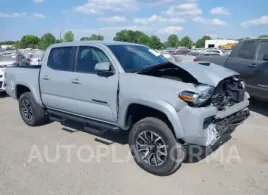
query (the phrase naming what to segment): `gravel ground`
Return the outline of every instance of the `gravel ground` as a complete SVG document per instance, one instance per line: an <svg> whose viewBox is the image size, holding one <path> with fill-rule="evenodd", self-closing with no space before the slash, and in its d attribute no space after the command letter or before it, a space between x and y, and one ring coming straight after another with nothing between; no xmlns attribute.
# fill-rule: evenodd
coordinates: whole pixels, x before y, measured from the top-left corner
<svg viewBox="0 0 268 195"><path fill-rule="evenodd" d="M52 194L59 195L76 194L81 195L92 194L96 195L111 194L155 194L193 195L238 194L268 194L268 134L267 105L260 105L254 102L251 107L252 113L249 119L243 124L238 127L231 137L226 137L226 142L211 154L202 159L190 161L190 156L175 174L165 177L159 177L149 174L138 167L129 155L128 145L126 143L126 133L107 134L101 138L79 131L64 127L57 123L52 123L45 126L34 128L26 126L20 118L16 101L8 97L0 97L0 104L0 194L6 195L11 194L27 195L36 194ZM68 154L66 147L73 147ZM103 156L96 155L98 153Z"/></svg>

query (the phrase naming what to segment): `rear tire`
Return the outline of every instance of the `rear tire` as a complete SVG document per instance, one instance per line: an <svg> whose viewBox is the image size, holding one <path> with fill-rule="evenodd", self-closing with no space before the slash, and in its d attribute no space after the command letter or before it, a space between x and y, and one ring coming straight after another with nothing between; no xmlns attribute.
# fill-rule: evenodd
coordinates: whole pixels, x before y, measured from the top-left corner
<svg viewBox="0 0 268 195"><path fill-rule="evenodd" d="M44 124L48 122L48 118L43 108L38 104L36 102L31 92L26 92L20 96L19 103L19 108L21 116L23 120L27 125L32 126L39 126Z"/></svg>
<svg viewBox="0 0 268 195"><path fill-rule="evenodd" d="M172 174L182 163L185 157L185 151L183 147L176 141L175 137L170 129L167 124L160 120L155 118L148 117L141 120L134 125L131 130L129 136L129 145L133 156L136 162L141 168L150 173L160 176L166 176Z"/></svg>

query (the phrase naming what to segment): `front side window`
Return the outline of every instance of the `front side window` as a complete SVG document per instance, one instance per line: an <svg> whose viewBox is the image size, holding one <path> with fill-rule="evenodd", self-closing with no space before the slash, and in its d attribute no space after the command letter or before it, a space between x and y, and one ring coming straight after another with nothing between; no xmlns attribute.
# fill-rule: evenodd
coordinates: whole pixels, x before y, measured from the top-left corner
<svg viewBox="0 0 268 195"><path fill-rule="evenodd" d="M76 72L87 73L95 73L95 67L97 63L105 62L109 62L109 61L108 57L104 54L104 52L97 48L86 46L80 46L78 50Z"/></svg>
<svg viewBox="0 0 268 195"><path fill-rule="evenodd" d="M254 41L249 41L251 42L244 42L242 46L239 51L237 56L244 59L254 59L256 48L256 43L255 45Z"/></svg>
<svg viewBox="0 0 268 195"><path fill-rule="evenodd" d="M65 71L73 71L73 61L74 47L59 47L57 48L53 48L50 52L48 60L48 67L49 67L56 70Z"/></svg>
<svg viewBox="0 0 268 195"><path fill-rule="evenodd" d="M264 55L268 53L268 41L264 41L266 42L260 42L259 47L259 49L257 57L258 60L263 60L264 56Z"/></svg>
<svg viewBox="0 0 268 195"><path fill-rule="evenodd" d="M136 72L142 69L158 64L160 64L168 62L168 60L158 53L156 51L152 50L145 46L135 45L110 45L108 46L120 63L125 72Z"/></svg>

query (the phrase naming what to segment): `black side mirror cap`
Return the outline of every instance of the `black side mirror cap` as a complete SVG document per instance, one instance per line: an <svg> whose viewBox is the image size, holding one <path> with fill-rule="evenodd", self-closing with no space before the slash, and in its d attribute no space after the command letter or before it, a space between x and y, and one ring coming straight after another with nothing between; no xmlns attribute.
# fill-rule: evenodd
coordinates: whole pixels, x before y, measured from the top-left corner
<svg viewBox="0 0 268 195"><path fill-rule="evenodd" d="M108 77L113 75L116 74L112 71L96 71L97 73L97 75L102 76Z"/></svg>

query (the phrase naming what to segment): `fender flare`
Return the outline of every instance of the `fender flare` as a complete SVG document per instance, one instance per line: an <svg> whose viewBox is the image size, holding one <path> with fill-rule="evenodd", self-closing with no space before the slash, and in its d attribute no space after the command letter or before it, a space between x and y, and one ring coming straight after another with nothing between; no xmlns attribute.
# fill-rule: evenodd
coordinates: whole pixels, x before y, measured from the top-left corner
<svg viewBox="0 0 268 195"><path fill-rule="evenodd" d="M122 102L120 108L118 118L118 123L121 129L125 130L129 129L128 125L127 124L127 115L130 105L135 104L146 106L157 110L161 112L166 115L166 116L172 125L177 139L184 137L184 132L179 118L177 112L173 106L167 102L166 102L162 100L153 99L150 97L133 97L132 95L132 98L127 100L127 101Z"/></svg>

